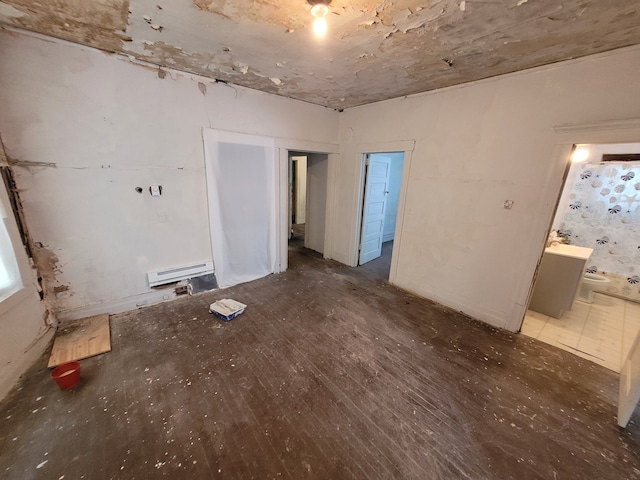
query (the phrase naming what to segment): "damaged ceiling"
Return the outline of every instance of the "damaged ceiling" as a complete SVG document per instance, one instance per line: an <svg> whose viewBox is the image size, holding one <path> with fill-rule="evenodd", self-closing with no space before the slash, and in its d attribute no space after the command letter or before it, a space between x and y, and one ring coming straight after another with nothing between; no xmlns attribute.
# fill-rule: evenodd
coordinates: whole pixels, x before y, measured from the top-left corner
<svg viewBox="0 0 640 480"><path fill-rule="evenodd" d="M330 29L324 39L314 38L309 4L301 0L0 0L0 24L7 27L24 29L113 52L121 53L156 65L190 72L231 83L333 108L340 109L445 87L640 43L640 6L636 0L333 0L327 20Z"/></svg>

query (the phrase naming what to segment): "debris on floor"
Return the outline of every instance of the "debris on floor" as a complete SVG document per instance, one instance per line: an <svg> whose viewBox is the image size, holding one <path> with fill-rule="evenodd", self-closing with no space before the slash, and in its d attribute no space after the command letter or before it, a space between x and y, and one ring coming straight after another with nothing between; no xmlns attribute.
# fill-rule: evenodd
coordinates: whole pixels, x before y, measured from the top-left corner
<svg viewBox="0 0 640 480"><path fill-rule="evenodd" d="M187 280L188 291L190 295L218 289L217 279L214 273L210 273L212 274L207 274L196 277L193 277Z"/></svg>
<svg viewBox="0 0 640 480"><path fill-rule="evenodd" d="M236 317L245 311L247 305L236 301L232 299L221 299L211 304L209 310L210 313L214 313L225 321L229 321Z"/></svg>

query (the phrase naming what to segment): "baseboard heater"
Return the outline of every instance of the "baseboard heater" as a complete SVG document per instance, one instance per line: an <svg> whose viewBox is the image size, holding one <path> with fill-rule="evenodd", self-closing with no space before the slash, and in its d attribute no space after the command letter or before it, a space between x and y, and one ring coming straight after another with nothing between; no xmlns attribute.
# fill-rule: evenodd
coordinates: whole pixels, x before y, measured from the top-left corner
<svg viewBox="0 0 640 480"><path fill-rule="evenodd" d="M214 273L213 262L207 262L198 264L159 271L155 272L148 272L148 278L149 286L153 287L175 282L198 276Z"/></svg>

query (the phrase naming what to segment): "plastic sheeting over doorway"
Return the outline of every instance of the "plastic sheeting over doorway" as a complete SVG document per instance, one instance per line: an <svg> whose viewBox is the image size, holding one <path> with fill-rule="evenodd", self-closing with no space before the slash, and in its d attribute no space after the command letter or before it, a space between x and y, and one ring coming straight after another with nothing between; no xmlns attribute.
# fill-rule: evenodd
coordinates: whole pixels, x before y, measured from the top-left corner
<svg viewBox="0 0 640 480"><path fill-rule="evenodd" d="M257 279L274 272L276 267L276 177L276 166L274 156L274 140L270 138L214 130L203 128L203 136L212 251L217 280L220 287L227 287Z"/></svg>

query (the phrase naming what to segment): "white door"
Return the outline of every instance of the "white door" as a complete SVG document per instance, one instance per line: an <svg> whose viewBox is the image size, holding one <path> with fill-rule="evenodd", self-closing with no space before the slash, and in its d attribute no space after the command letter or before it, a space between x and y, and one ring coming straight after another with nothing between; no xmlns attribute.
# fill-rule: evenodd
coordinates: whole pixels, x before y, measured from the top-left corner
<svg viewBox="0 0 640 480"><path fill-rule="evenodd" d="M328 169L329 163L327 154L309 153L307 156L307 167L306 174L307 180L305 226L305 247L320 253L324 253L326 215L328 173Z"/></svg>
<svg viewBox="0 0 640 480"><path fill-rule="evenodd" d="M389 186L390 158L377 155L367 155L366 164L367 162L366 172L362 224L359 265L366 263L376 258L380 257L381 253L387 195Z"/></svg>
<svg viewBox="0 0 640 480"><path fill-rule="evenodd" d="M620 378L619 404L618 407L618 424L622 427L626 427L640 399L640 334L638 334L621 369Z"/></svg>

